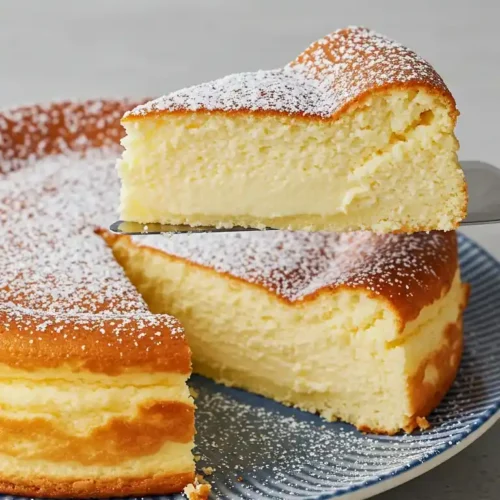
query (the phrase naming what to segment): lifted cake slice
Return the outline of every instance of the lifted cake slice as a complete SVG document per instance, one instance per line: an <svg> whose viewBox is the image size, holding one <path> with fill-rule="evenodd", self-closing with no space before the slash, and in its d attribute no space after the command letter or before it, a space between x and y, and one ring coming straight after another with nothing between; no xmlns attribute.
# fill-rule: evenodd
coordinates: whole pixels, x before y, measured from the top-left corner
<svg viewBox="0 0 500 500"><path fill-rule="evenodd" d="M457 160L458 143L453 133L458 113L453 97L440 77L430 65L410 50L380 35L363 28L347 28L333 33L314 43L283 69L238 74L178 91L136 108L125 115L122 121L127 133L123 143L125 151L118 167L122 181L121 219L135 222L218 226L271 227L280 229L343 231L366 229L378 232L411 232L436 229L447 230L455 228L466 215L467 193L464 177Z"/></svg>

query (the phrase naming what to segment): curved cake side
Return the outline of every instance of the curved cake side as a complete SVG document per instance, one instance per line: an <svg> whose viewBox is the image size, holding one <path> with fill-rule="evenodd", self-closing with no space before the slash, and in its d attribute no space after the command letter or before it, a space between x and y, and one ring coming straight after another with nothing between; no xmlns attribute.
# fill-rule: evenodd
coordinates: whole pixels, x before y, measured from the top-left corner
<svg viewBox="0 0 500 500"><path fill-rule="evenodd" d="M374 236L366 234L336 235L301 233L247 233L238 235L173 237L133 237L104 234L117 259L154 312L170 312L182 321L193 355L194 370L227 385L241 387L308 411L317 412L330 421L339 418L367 431L392 434L401 430L412 431L440 401L455 378L462 350L462 313L467 301L468 287L460 281L455 233Z"/></svg>

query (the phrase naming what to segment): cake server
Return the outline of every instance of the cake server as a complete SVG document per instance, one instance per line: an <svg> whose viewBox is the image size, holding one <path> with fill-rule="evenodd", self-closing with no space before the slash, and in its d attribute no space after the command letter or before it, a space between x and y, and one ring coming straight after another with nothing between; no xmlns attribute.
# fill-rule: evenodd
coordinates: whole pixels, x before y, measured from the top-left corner
<svg viewBox="0 0 500 500"><path fill-rule="evenodd" d="M468 214L465 220L461 222L461 226L500 223L500 169L482 161L462 161L461 165L466 177L469 193ZM228 232L259 231L258 229L240 227L224 228L218 228L210 226L204 226L174 225L154 223L146 224L120 220L115 222L110 226L110 230L115 233L132 235L159 234L165 233L172 234ZM264 230L274 230L272 227Z"/></svg>

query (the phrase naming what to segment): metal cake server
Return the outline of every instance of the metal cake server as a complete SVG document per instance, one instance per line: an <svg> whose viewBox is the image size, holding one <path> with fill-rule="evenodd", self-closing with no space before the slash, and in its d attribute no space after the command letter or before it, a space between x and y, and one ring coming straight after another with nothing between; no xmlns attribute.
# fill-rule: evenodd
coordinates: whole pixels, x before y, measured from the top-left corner
<svg viewBox="0 0 500 500"><path fill-rule="evenodd" d="M474 225L500 223L500 169L480 161L462 161L461 165L465 173L469 194L468 215L461 225ZM118 220L109 227L113 233L136 235L141 234L160 234L165 233L174 234L197 233L230 232L253 231L259 231L259 229L246 228L242 227L222 228L207 226L174 225L154 223L147 224ZM264 230L276 230L271 227Z"/></svg>

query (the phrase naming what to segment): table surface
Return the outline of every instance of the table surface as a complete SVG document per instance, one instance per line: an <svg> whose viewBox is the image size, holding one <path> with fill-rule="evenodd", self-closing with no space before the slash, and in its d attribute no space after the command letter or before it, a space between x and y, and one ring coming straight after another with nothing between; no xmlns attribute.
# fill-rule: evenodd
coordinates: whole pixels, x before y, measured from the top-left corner
<svg viewBox="0 0 500 500"><path fill-rule="evenodd" d="M157 96L181 87L235 72L278 67L292 59L312 41L335 29L353 24L366 26L388 35L415 50L434 65L447 83L456 98L461 113L457 132L461 145L460 159L478 159L500 166L498 117L500 113L500 31L497 25L500 14L500 2L496 0L453 0L406 2L395 0L336 2L329 0L289 1L180 0L176 1L152 0L146 2L119 0L72 2L64 0L2 0L0 4L0 107L65 98L137 96ZM460 454L423 476L379 496L381 500L413 499L440 500L491 499L500 498L500 425L496 425L492 430ZM468 227L462 230L500 259L500 226Z"/></svg>

